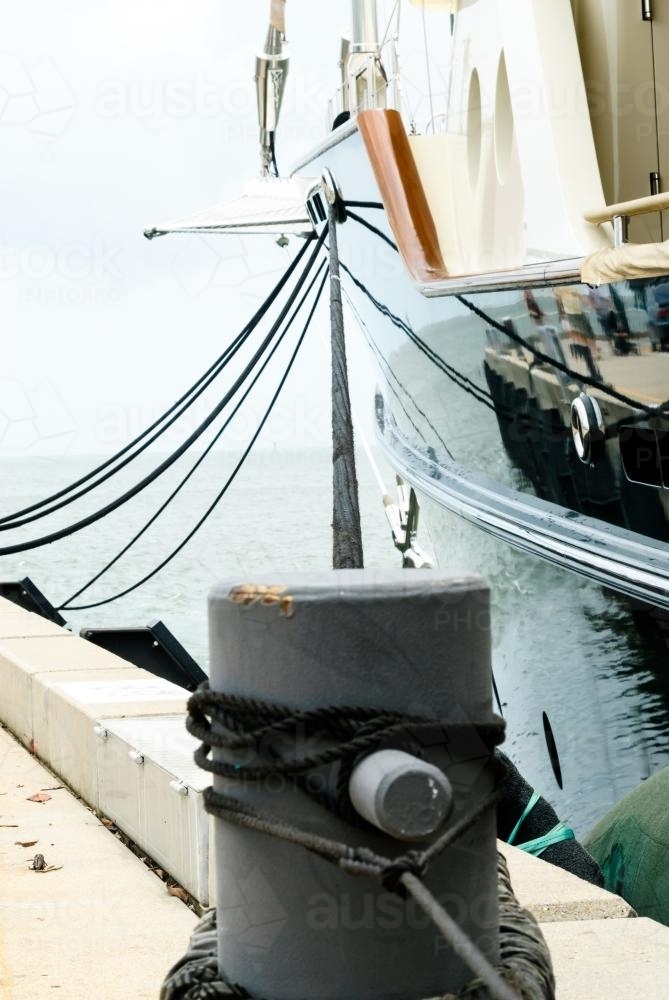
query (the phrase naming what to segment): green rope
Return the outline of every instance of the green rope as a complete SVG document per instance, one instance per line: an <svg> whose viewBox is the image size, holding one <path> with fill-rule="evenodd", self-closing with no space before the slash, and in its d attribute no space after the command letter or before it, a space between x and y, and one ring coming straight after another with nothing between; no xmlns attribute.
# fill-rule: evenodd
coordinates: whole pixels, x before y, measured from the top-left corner
<svg viewBox="0 0 669 1000"><path fill-rule="evenodd" d="M574 830L561 821L544 835L514 846L536 857L540 857L548 848L562 842L575 838ZM541 798L539 793L534 790L529 800L507 840L508 844L513 846L516 837L522 825Z"/></svg>
<svg viewBox="0 0 669 1000"><path fill-rule="evenodd" d="M522 850L539 858L549 847L568 840L575 839L575 832L563 822L559 822L554 828L547 833L517 846Z"/></svg>
<svg viewBox="0 0 669 1000"><path fill-rule="evenodd" d="M508 845L513 845L520 828L533 809L542 797L534 790L525 808L507 840Z"/></svg>

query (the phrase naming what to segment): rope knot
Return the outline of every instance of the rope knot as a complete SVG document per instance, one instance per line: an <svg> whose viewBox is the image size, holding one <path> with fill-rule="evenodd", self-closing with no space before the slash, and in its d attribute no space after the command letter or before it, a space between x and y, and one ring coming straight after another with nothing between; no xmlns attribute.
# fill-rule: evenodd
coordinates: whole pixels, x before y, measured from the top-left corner
<svg viewBox="0 0 669 1000"><path fill-rule="evenodd" d="M398 857L385 867L381 873L381 883L386 890L404 898L408 895L401 881L403 875L409 873L422 880L427 872L428 862L424 855L416 851L409 851L404 855Z"/></svg>

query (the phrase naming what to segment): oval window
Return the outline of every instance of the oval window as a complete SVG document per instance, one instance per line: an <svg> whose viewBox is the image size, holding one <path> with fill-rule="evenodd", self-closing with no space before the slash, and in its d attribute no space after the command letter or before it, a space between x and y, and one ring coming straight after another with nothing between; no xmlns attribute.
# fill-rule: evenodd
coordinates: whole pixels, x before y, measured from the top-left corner
<svg viewBox="0 0 669 1000"><path fill-rule="evenodd" d="M482 136L482 105L480 81L478 72L474 68L471 78L469 91L467 129L469 174L472 187L476 186L478 179L481 158Z"/></svg>
<svg viewBox="0 0 669 1000"><path fill-rule="evenodd" d="M497 175L500 184L504 184L507 178L513 150L514 134L514 117L505 57L503 51L500 58L497 76L495 108L495 124L494 128L495 144L495 158Z"/></svg>

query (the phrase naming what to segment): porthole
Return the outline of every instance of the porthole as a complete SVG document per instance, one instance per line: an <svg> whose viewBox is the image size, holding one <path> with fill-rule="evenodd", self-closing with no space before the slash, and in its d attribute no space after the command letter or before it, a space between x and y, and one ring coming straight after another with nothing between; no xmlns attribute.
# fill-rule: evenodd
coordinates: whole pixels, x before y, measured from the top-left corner
<svg viewBox="0 0 669 1000"><path fill-rule="evenodd" d="M594 397L582 392L572 403L571 410L571 425L573 441L579 460L585 465L594 465L603 453L605 445L605 427L601 410L597 401Z"/></svg>

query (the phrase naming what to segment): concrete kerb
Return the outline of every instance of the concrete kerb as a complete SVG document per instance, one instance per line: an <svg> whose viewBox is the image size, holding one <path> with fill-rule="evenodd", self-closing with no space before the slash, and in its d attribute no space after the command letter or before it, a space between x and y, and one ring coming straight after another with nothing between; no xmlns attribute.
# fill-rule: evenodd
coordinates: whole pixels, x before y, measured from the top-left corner
<svg viewBox="0 0 669 1000"><path fill-rule="evenodd" d="M125 996L143 1000L156 997L167 969L184 950L196 916L176 898L168 894L163 883L64 788L58 786L58 780L4 730L0 729L3 788L0 846L3 892L0 902L0 994L8 1000L44 1000L57 990L70 1000L88 997ZM46 873L31 871L30 860L38 851L53 868ZM45 789L50 797L42 803L30 801L31 793Z"/></svg>
<svg viewBox="0 0 669 1000"><path fill-rule="evenodd" d="M514 890L521 905L530 911L540 923L635 917L635 913L631 906L619 897L518 849L500 842L498 846L507 860Z"/></svg>

